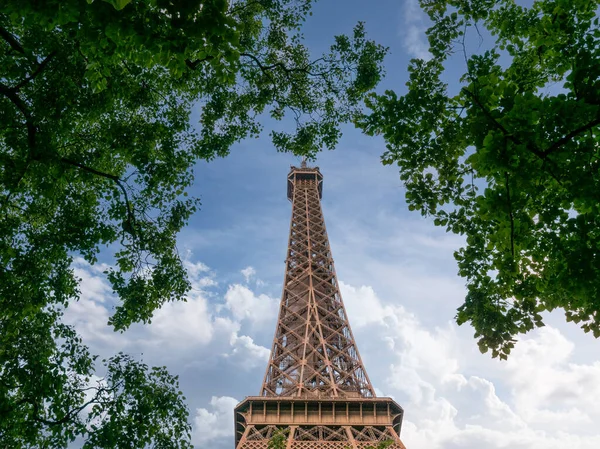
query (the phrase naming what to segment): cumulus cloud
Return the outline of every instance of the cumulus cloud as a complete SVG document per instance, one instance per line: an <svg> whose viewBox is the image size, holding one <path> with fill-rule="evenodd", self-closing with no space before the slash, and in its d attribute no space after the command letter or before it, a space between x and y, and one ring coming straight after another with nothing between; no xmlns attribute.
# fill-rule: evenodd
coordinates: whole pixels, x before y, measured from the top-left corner
<svg viewBox="0 0 600 449"><path fill-rule="evenodd" d="M251 323L263 323L267 321L272 322L277 310L277 300L264 294L257 295L247 287L239 284L235 284L229 286L224 298L226 308L231 311L232 315L239 320L247 320Z"/></svg>
<svg viewBox="0 0 600 449"><path fill-rule="evenodd" d="M388 375L377 387L393 394L405 409L406 415L401 438L410 449L467 449L516 447L524 449L561 448L591 449L600 443L600 433L593 423L600 421L600 362L576 364L570 360L574 346L558 329L547 327L533 333L518 344L507 362L492 360L487 356L475 355L469 350L475 345L471 338L458 332L456 326L449 322L444 326L428 327L422 324L416 315L399 306L380 300L373 288L366 286L356 287L340 283L359 345L375 340L384 341L377 358L388 364ZM471 372L494 373L494 379L489 379Z"/></svg>
<svg viewBox="0 0 600 449"><path fill-rule="evenodd" d="M379 394L393 396L406 410L402 438L409 449L498 449L507 447L526 449L590 449L600 447L600 434L595 425L600 419L600 362L573 361L577 346L558 329L548 326L532 333L519 342L506 363L478 354L470 332L464 332L449 321L433 326L407 307L399 306L404 301L389 292L385 299L380 298L376 289L368 285L357 286L340 281L342 294L359 348L377 348L376 360L366 352L369 363L365 364ZM226 361L237 374L252 371L252 384L258 383L270 352L267 346L275 321L278 300L239 284L229 285L223 294L206 290L218 283L208 267L198 263L190 263L193 288L186 302L169 303L157 311L151 325L135 325L123 335L115 334L106 324L114 300L100 270L78 261L75 268L82 281L82 298L67 309L66 316L78 329L86 341L111 352L134 350L153 354L154 360L179 366L189 366L193 362L206 369L217 360ZM231 396L214 396L207 406L197 408L193 420L193 441L202 448L209 442L217 448L231 444L233 429L233 408L238 401ZM232 387L216 378L202 380L214 395L216 384L227 394ZM410 277L405 276L403 294L413 288ZM253 393L256 387L243 387L247 394Z"/></svg>
<svg viewBox="0 0 600 449"><path fill-rule="evenodd" d="M187 271L194 290L202 290L208 287L213 287L219 284L214 279L215 275L208 266L199 261L193 262L189 259L192 256L189 252L187 258L183 260L183 264Z"/></svg>
<svg viewBox="0 0 600 449"><path fill-rule="evenodd" d="M249 266L239 271L244 276L244 280L247 285L248 284L253 280L256 287L262 287L266 284L265 283L264 281L256 277L256 271L253 266Z"/></svg>
<svg viewBox="0 0 600 449"><path fill-rule="evenodd" d="M391 311L385 309L376 295L372 287L368 286L354 287L341 281L339 283L341 294L353 328L358 328L375 323L382 323L386 316L390 315Z"/></svg>
<svg viewBox="0 0 600 449"><path fill-rule="evenodd" d="M108 284L103 280L101 276L105 270L109 268L106 264L98 264L91 266L82 258L79 257L75 259L73 268L75 277L79 279L82 286L86 286L81 291L81 296L83 299L90 300L102 303L106 298L110 297L112 290Z"/></svg>
<svg viewBox="0 0 600 449"><path fill-rule="evenodd" d="M80 288L82 292L80 300L69 305L65 312L64 322L74 325L93 352L105 356L121 351L137 354L144 354L145 359L162 364L170 360L188 363L184 361L199 361L203 356L214 357L215 353L248 370L266 359L270 350L255 343L253 339L241 333L242 321L247 320L254 322L273 316L273 301L265 295L256 295L247 288L236 285L230 286L223 299L205 289L218 285L211 270L200 262L185 261L192 287L185 301L169 302L155 312L151 322L145 325L138 323L122 334L115 333L107 323L110 315L109 309L114 305L112 290L102 272L105 267L98 268L78 259L74 267L77 276L81 279Z"/></svg>
<svg viewBox="0 0 600 449"><path fill-rule="evenodd" d="M213 396L210 402L210 409L204 408L197 408L193 421L193 428L192 439L193 443L203 447L207 443L217 439L232 438L234 433L233 420L233 410L239 401L231 397L225 396L218 397Z"/></svg>
<svg viewBox="0 0 600 449"><path fill-rule="evenodd" d="M121 342L119 336L110 330L108 326L109 312L107 308L112 304L112 289L104 277L103 272L107 267L100 264L91 267L83 258L77 258L74 262L73 270L75 275L80 281L80 289L81 293L79 301L70 303L64 314L64 321L75 326L86 344L90 344L97 348L104 348L110 351L114 348L120 350Z"/></svg>
<svg viewBox="0 0 600 449"><path fill-rule="evenodd" d="M432 56L429 52L429 46L425 32L428 27L426 23L428 18L424 12L420 8L418 0L405 0L402 10L402 25L400 29L400 33L402 40L402 45L411 57L429 60Z"/></svg>
<svg viewBox="0 0 600 449"><path fill-rule="evenodd" d="M531 422L544 426L568 426L570 430L585 434L598 433L593 423L600 421L600 361L595 361L589 364L577 364L570 360L575 347L557 328L545 327L536 332L536 338L531 338L521 342L514 354L507 361L505 370L513 391L516 409Z"/></svg>
<svg viewBox="0 0 600 449"><path fill-rule="evenodd" d="M234 361L245 370L249 370L258 367L263 368L265 367L270 354L270 349L256 344L252 338L245 335L239 336L236 334L232 334L230 342L232 348L231 352L225 356Z"/></svg>
<svg viewBox="0 0 600 449"><path fill-rule="evenodd" d="M205 345L210 342L213 336L214 328L213 318L208 310L206 298L199 294L194 294L188 298L186 302L174 302L165 304L161 309L156 312L152 322L148 329L156 338L169 345L186 346L190 346Z"/></svg>

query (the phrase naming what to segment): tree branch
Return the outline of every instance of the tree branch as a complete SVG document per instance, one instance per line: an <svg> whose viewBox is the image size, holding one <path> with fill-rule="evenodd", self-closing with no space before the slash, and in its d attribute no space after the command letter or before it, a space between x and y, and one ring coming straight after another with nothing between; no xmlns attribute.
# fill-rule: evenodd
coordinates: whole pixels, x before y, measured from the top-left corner
<svg viewBox="0 0 600 449"><path fill-rule="evenodd" d="M253 60L259 68L263 72L271 70L277 67L278 67L287 72L288 70L282 62L278 62L269 66L267 66L263 65L261 61L255 56L250 54L245 53L241 53L240 56L247 57Z"/></svg>
<svg viewBox="0 0 600 449"><path fill-rule="evenodd" d="M505 128L485 107L474 93L463 87L462 91L466 93L473 101L477 106L491 122L494 126L502 132L506 139L510 140L517 145L523 145L523 143ZM544 152L533 146L528 142L525 146L527 149L537 156L543 161L542 168L546 162L555 165L547 156ZM547 171L559 185L563 186L562 182L548 167Z"/></svg>
<svg viewBox="0 0 600 449"><path fill-rule="evenodd" d="M512 141L514 143L518 145L522 145L522 142L518 139L505 128L491 113L480 101L478 97L474 93L463 87L462 90L464 92L471 98L476 105L490 121L493 125L503 133L505 137ZM542 152L534 148L529 148L529 145L526 146L538 156L543 156Z"/></svg>
<svg viewBox="0 0 600 449"><path fill-rule="evenodd" d="M191 59L186 59L185 62L188 67L193 70L197 70L196 69L201 63L205 61L214 59L214 57L210 55L209 55L204 58L193 61L189 60Z"/></svg>
<svg viewBox="0 0 600 449"><path fill-rule="evenodd" d="M17 92L25 85L30 81L36 77L39 73L43 71L45 67L56 54L56 51L52 51L41 63L39 63L35 71L18 84L11 89Z"/></svg>
<svg viewBox="0 0 600 449"><path fill-rule="evenodd" d="M80 406L76 408L71 410L62 418L58 420L54 421L45 419L38 416L34 416L33 419L35 421L40 422L49 426L54 426L63 424L69 421L76 415L86 408L89 405L93 403L98 401L101 396L101 394L108 390L102 388L98 388L94 397ZM39 405L34 404L35 415L38 415Z"/></svg>
<svg viewBox="0 0 600 449"><path fill-rule="evenodd" d="M10 46L12 48L22 54L26 54L23 48L17 39L9 32L2 27L0 27L0 37L2 37Z"/></svg>
<svg viewBox="0 0 600 449"><path fill-rule="evenodd" d="M87 166L76 161L71 160L66 158L62 158L59 160L63 163L74 166L82 170L92 174L112 180L120 189L123 193L125 199L125 203L127 211L127 221L129 225L129 231L132 235L136 236L134 223L135 223L135 218L132 210L130 206L129 198L127 190L121 179L118 176L103 172Z"/></svg>
<svg viewBox="0 0 600 449"><path fill-rule="evenodd" d="M27 106L23 100L18 96L15 90L9 88L5 85L0 83L0 93L10 100L24 116L26 121L26 125L28 134L28 143L31 154L36 147L35 138L37 129L34 124L30 113Z"/></svg>
<svg viewBox="0 0 600 449"><path fill-rule="evenodd" d="M84 165L76 161L71 160L66 158L61 158L61 162L78 167L79 168L90 173L112 180L118 184L120 184L120 179L118 176L99 171L93 168Z"/></svg>
<svg viewBox="0 0 600 449"><path fill-rule="evenodd" d="M507 196L507 201L509 210L510 226L511 230L510 235L511 252L513 259L515 255L514 242L514 217L513 213L510 193L509 182L509 176L508 172L505 172L505 184Z"/></svg>
<svg viewBox="0 0 600 449"><path fill-rule="evenodd" d="M279 68L285 72L286 74L302 72L312 76L324 76L327 72L315 73L308 71L309 67L318 62L324 60L324 58L320 58L316 60L301 68L287 68L283 62L277 62L271 65L266 66L254 55L245 53L241 53L240 56L247 57L253 60L259 68L263 72L269 71L275 68Z"/></svg>
<svg viewBox="0 0 600 449"><path fill-rule="evenodd" d="M600 116L594 120L581 127L574 130L569 133L558 140L547 148L546 150L542 151L542 155L546 156L552 153L571 140L579 134L592 129L594 127L600 125Z"/></svg>

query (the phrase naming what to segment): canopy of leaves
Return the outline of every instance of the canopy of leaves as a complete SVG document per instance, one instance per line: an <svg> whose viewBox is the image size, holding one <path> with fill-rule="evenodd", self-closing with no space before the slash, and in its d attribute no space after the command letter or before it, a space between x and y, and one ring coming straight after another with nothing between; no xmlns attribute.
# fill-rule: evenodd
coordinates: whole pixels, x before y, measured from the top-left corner
<svg viewBox="0 0 600 449"><path fill-rule="evenodd" d="M135 321L149 322L155 310L166 301L183 299L190 285L176 249L176 235L199 204L184 192L193 180L192 167L196 160L226 156L233 143L261 133L260 118L266 115L292 123L292 131L270 133L277 149L311 157L322 148L333 148L340 135L340 125L357 117L364 96L377 84L382 73L381 62L386 50L366 38L363 24L358 24L351 36L337 36L329 52L313 60L299 31L312 2L295 0L47 0L5 0L0 11L0 447L63 447L79 435L92 447L186 447L189 436L187 413L174 378L120 355L106 362L108 376L95 387L91 379L95 359L70 327L60 324L61 311L80 296L71 265L72 258L79 255L93 265L104 246L113 251L115 264L105 272L119 301L109 324L122 331ZM189 122L192 109L199 122Z"/></svg>
<svg viewBox="0 0 600 449"><path fill-rule="evenodd" d="M382 162L399 166L410 209L434 218L435 224L466 237L466 246L455 253L460 275L467 279L468 294L456 317L459 324L471 322L482 353L491 348L493 356L507 357L517 335L543 325L541 313L562 307L568 321L573 321L600 337L600 35L597 0L535 0L528 8L510 0L421 0L421 5L434 24L428 31L432 60L411 60L407 94L400 96L391 91L370 100L371 114L359 123L368 134L382 134L388 144ZM469 43L491 33L493 43L475 54L468 54ZM461 79L454 79L447 69L458 60L467 65Z"/></svg>

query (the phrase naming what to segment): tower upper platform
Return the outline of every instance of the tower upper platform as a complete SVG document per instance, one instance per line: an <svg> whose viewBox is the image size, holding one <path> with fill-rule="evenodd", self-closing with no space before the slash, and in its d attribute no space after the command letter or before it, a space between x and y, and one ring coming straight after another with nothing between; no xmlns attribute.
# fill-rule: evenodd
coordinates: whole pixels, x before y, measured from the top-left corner
<svg viewBox="0 0 600 449"><path fill-rule="evenodd" d="M293 199L295 185L300 181L314 181L319 195L319 199L322 199L323 183L323 176L318 167L307 167L304 161L301 167L291 166L291 169L287 179L287 197L291 202Z"/></svg>

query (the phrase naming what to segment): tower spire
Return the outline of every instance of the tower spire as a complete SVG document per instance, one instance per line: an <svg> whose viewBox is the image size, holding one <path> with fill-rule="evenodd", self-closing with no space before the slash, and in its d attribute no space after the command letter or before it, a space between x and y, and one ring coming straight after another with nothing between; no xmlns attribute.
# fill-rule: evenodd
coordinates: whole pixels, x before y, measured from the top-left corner
<svg viewBox="0 0 600 449"><path fill-rule="evenodd" d="M287 449L362 449L368 446L376 446L383 441L391 441L390 449L406 449L399 437L403 414L403 409L390 398L377 398L362 362L352 333L340 292L320 202L323 190L323 177L318 167L308 167L304 157L300 167L292 167L287 180L287 197L293 204L283 290L278 319L270 357L259 396L246 398L235 408L236 449L266 449L274 433L282 429L287 429Z"/></svg>
<svg viewBox="0 0 600 449"><path fill-rule="evenodd" d="M375 393L366 373L353 337L345 308L340 293L320 202L323 178L318 168L307 168L305 158L300 169L293 167L288 177L288 197L292 202L292 220L289 237L285 279L277 326L271 354L261 392L263 396L329 397L374 397Z"/></svg>

